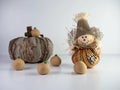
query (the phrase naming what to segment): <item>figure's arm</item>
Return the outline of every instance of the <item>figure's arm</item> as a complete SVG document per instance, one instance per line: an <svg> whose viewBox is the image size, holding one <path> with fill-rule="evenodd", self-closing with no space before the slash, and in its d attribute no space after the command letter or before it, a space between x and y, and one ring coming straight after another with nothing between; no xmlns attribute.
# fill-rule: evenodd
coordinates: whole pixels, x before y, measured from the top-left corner
<svg viewBox="0 0 120 90"><path fill-rule="evenodd" d="M73 51L77 50L78 48L79 50L79 47L75 45L74 46L70 46L70 50Z"/></svg>
<svg viewBox="0 0 120 90"><path fill-rule="evenodd" d="M102 44L98 43L96 48L94 49L97 54L100 55L101 53L101 45Z"/></svg>

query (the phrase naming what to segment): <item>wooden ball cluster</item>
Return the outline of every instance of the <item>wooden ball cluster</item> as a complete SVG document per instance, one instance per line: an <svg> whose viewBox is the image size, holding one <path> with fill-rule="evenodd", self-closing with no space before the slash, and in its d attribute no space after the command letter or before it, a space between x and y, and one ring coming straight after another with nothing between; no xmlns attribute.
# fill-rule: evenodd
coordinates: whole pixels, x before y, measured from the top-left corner
<svg viewBox="0 0 120 90"><path fill-rule="evenodd" d="M75 73L80 74L85 74L87 72L87 68L86 64L82 61L78 61L74 63L74 67L73 68L75 72ZM37 72L42 75L45 75L49 73L50 71L50 66L47 61L45 61L43 62L38 64L37 68ZM18 58L14 60L13 63L13 68L18 71L23 70L25 68L25 64L24 60L20 59L22 58ZM53 55L55 56L51 57L50 61L51 65L56 66L60 66L61 62L61 58L57 55Z"/></svg>
<svg viewBox="0 0 120 90"><path fill-rule="evenodd" d="M48 61L45 61L43 62L39 64L38 64L37 68L37 72L42 75L45 75L49 73L50 71L50 65L46 62ZM55 66L59 66L61 63L61 59L58 55L54 55L56 56L51 57L50 61L51 65Z"/></svg>
<svg viewBox="0 0 120 90"><path fill-rule="evenodd" d="M50 71L50 66L47 61L43 61L43 62L38 64L37 67L37 72L42 75L45 75L49 73ZM13 68L18 71L23 70L25 68L25 64L24 60L20 59L22 58L18 58L14 60L13 63ZM51 57L50 61L51 65L55 66L59 66L61 63L61 59L58 55L54 55L56 56Z"/></svg>

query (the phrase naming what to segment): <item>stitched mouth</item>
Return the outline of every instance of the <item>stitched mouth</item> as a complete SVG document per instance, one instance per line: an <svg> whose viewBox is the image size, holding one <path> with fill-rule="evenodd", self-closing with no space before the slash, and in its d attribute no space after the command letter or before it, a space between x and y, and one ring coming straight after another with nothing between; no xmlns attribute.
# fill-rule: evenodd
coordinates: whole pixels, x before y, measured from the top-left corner
<svg viewBox="0 0 120 90"><path fill-rule="evenodd" d="M89 43L89 41L88 41L84 41L86 42L81 42L85 44Z"/></svg>
<svg viewBox="0 0 120 90"><path fill-rule="evenodd" d="M82 43L83 46L86 46L86 43Z"/></svg>

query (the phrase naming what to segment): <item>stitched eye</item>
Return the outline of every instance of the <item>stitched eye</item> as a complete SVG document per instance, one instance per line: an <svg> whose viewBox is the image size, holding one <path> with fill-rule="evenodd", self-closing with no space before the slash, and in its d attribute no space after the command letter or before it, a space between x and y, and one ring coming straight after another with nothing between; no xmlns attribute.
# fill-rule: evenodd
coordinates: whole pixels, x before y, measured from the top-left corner
<svg viewBox="0 0 120 90"><path fill-rule="evenodd" d="M87 38L87 36L84 37Z"/></svg>
<svg viewBox="0 0 120 90"><path fill-rule="evenodd" d="M82 38L84 38L83 35Z"/></svg>

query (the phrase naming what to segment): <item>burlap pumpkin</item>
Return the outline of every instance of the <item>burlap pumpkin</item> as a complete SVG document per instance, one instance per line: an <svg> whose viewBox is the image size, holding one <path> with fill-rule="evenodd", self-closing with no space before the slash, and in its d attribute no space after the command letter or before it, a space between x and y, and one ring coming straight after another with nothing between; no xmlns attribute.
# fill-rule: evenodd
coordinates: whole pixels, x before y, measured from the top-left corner
<svg viewBox="0 0 120 90"><path fill-rule="evenodd" d="M19 57L21 57L21 59L22 59L26 62L32 63L41 62L48 60L51 55L53 51L53 44L51 40L49 38L45 37L19 37L17 38L16 38L10 41L9 46L9 52L10 58L14 60Z"/></svg>
<svg viewBox="0 0 120 90"><path fill-rule="evenodd" d="M86 64L88 68L90 68L94 66L100 61L100 57L99 56L94 50L90 49L81 49L77 50L72 56L72 59L73 63L77 62L78 61L82 61Z"/></svg>

